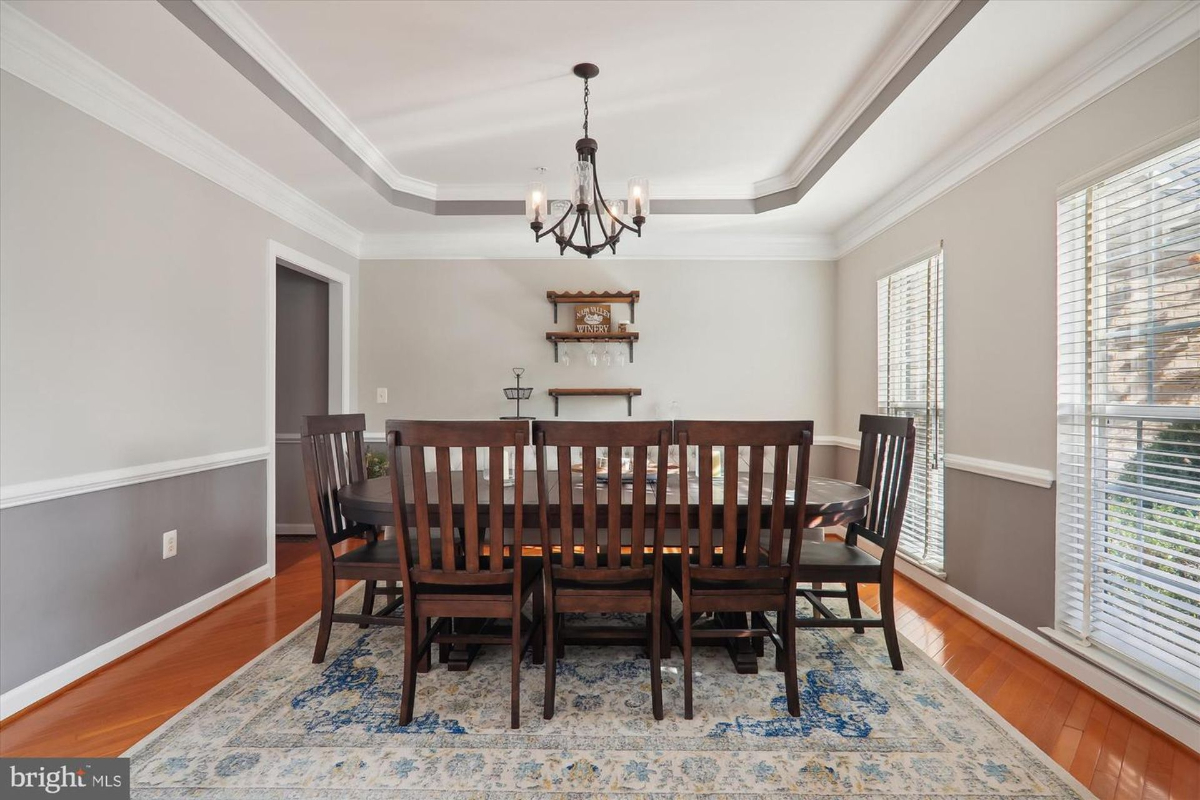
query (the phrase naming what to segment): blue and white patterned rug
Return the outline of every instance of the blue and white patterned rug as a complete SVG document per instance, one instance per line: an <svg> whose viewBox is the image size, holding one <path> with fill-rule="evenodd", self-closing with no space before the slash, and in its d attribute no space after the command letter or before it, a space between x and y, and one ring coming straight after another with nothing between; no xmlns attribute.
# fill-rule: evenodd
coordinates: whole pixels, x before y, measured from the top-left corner
<svg viewBox="0 0 1200 800"><path fill-rule="evenodd" d="M508 729L509 651L485 648L468 673L450 673L441 665L418 677L414 721L404 728L398 724L403 630L335 625L325 665L310 664L315 618L183 711L130 751L134 798L388 798L583 797L616 794L628 797L706 796L836 798L858 796L925 798L1071 798L1091 796L1067 774L903 638L906 671L892 672L880 631L857 635L848 630L800 631L798 639L801 717L787 716L783 683L769 644L758 675L737 675L723 649L701 647L695 660L695 719L682 718L681 655L663 662L665 719L656 723L651 713L649 663L635 648L569 648L559 667L556 716L548 722L541 717L544 672L527 658L522 672L521 729ZM354 609L362 597L356 589L339 602Z"/></svg>

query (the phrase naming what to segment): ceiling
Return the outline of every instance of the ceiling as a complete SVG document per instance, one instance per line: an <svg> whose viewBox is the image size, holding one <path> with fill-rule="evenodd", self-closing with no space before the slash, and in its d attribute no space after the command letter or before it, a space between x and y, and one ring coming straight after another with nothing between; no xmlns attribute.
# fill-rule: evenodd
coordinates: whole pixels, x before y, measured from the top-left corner
<svg viewBox="0 0 1200 800"><path fill-rule="evenodd" d="M591 134L599 141L598 170L606 194L621 196L628 176L648 176L653 198L750 198L795 184L955 5L953 1L771 2L401 2L308 0L200 1L200 8L306 102L389 186L435 199L516 200L541 166L553 197L564 196L574 140L581 135L582 83L569 72L576 61L593 60L602 70L591 91ZM757 215L652 215L643 240L623 247L627 254L690 255L670 249L693 235L728 241L732 256L750 239L817 241L854 226L888 197L932 169L952 151L1003 121L1027 98L1049 89L1048 76L1072 76L1077 61L1101 45L1114 52L1153 21L1190 5L1173 0L994 0L983 7L796 204ZM518 217L441 217L396 207L160 4L135 0L9 1L17 10L376 242L451 256L457 248L544 255ZM364 246L366 256L389 248Z"/></svg>

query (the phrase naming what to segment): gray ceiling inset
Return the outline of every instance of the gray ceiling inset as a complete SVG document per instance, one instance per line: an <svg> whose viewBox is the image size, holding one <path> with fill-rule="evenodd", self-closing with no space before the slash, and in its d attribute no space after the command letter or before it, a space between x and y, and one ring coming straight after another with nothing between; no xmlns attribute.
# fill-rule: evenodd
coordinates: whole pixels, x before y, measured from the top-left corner
<svg viewBox="0 0 1200 800"><path fill-rule="evenodd" d="M440 216L522 215L525 205L522 200L436 200L394 188L369 165L313 112L199 7L191 0L159 0L160 4L386 200L394 206ZM988 0L960 0L957 4L795 186L747 199L664 199L655 201L655 214L702 214L731 215L756 214L798 203L888 107L937 56L984 6Z"/></svg>

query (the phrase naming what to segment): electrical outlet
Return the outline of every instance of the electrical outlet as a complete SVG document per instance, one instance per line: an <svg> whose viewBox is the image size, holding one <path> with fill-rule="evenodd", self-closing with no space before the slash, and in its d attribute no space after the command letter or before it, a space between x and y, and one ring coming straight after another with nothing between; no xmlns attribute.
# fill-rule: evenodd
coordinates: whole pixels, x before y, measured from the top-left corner
<svg viewBox="0 0 1200 800"><path fill-rule="evenodd" d="M377 388L376 399L377 397L377 403L383 404L388 402L388 388Z"/></svg>
<svg viewBox="0 0 1200 800"><path fill-rule="evenodd" d="M162 543L162 548L163 552L162 556L163 560L177 556L177 530L171 530L163 534Z"/></svg>

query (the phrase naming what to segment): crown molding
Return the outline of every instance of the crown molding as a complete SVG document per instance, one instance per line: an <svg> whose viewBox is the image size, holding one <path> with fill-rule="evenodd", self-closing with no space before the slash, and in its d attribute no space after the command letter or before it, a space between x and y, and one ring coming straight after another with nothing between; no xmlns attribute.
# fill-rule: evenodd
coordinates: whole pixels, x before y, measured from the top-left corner
<svg viewBox="0 0 1200 800"><path fill-rule="evenodd" d="M362 235L358 230L206 132L125 79L5 3L0 3L0 68L128 136L310 234L351 255L357 256Z"/></svg>
<svg viewBox="0 0 1200 800"><path fill-rule="evenodd" d="M247 54L255 60L317 117L349 148L394 189L428 199L438 199L436 184L402 174L367 137L275 42L241 6L232 0L193 0L196 6L231 37ZM522 198L524 190L523 186L514 197ZM494 199L495 195L487 198L473 197L461 199Z"/></svg>
<svg viewBox="0 0 1200 800"><path fill-rule="evenodd" d="M945 153L919 170L835 232L839 259L1043 133L1097 99L1200 38L1200 1L1179 0L1175 2L1143 3L992 116Z"/></svg>
<svg viewBox="0 0 1200 800"><path fill-rule="evenodd" d="M691 235L659 234L640 240L623 241L617 255L606 254L603 260L762 260L785 261L831 261L835 257L832 237L822 235L800 236L736 236L704 234ZM536 243L527 235L500 237L494 234L440 234L409 233L405 234L365 234L359 256L363 260L562 260L585 257L572 253L562 256L548 242Z"/></svg>
<svg viewBox="0 0 1200 800"><path fill-rule="evenodd" d="M754 195L765 195L796 187L896 75L909 61L925 41L958 4L958 0L933 0L919 4L900 29L886 44L883 50L851 88L813 138L803 148L784 173L756 182L754 188Z"/></svg>

